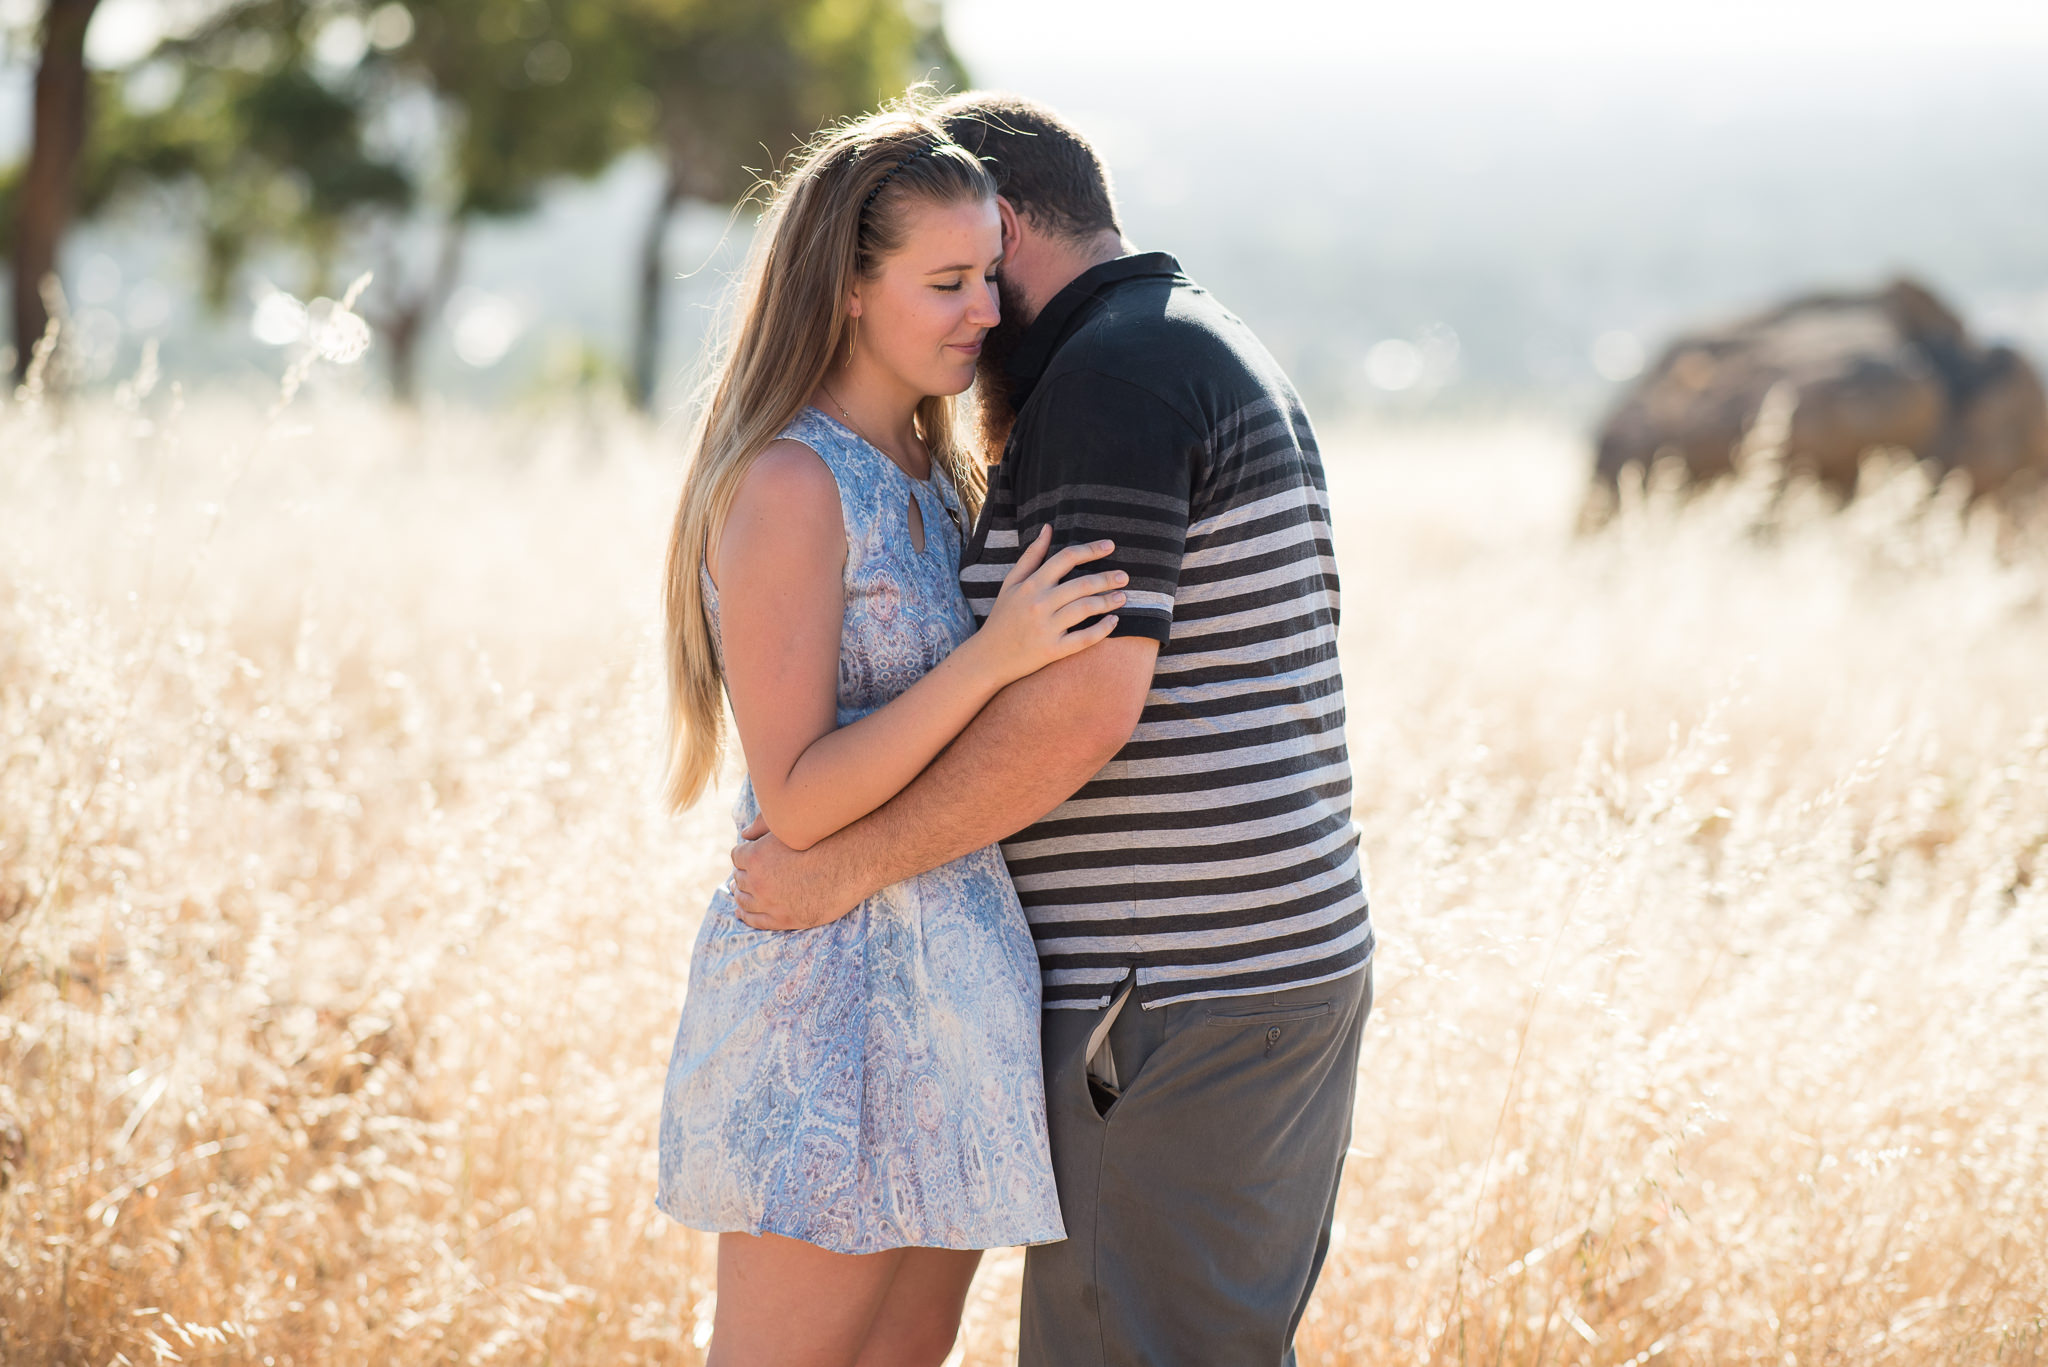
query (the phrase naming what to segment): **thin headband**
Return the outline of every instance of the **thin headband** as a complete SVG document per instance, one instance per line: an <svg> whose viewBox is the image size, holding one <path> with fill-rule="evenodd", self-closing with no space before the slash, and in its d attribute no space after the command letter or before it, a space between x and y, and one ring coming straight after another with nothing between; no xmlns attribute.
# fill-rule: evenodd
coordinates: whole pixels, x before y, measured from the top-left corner
<svg viewBox="0 0 2048 1367"><path fill-rule="evenodd" d="M877 197L890 181L902 170L911 163L926 155L936 152L943 144L935 142L923 146L900 159L881 177L868 193L860 207L863 218Z"/></svg>

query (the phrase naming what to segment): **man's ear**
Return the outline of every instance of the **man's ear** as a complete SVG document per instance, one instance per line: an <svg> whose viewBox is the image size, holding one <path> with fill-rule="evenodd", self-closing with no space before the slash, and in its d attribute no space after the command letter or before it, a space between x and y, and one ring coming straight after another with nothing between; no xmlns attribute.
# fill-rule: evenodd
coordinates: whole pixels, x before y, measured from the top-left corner
<svg viewBox="0 0 2048 1367"><path fill-rule="evenodd" d="M998 194L996 201L1001 229L1001 249L1006 260L1014 255L1021 241L1022 233L1020 217L1013 205L1004 197Z"/></svg>

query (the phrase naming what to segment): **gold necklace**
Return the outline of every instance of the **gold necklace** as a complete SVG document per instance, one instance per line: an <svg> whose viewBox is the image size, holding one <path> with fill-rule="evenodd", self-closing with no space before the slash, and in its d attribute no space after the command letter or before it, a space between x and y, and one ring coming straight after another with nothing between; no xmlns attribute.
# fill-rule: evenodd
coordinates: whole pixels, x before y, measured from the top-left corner
<svg viewBox="0 0 2048 1367"><path fill-rule="evenodd" d="M872 440L855 422L850 412L839 398L821 379L818 387L839 408L840 414L846 426L865 442L882 454L901 471L902 467L889 453ZM939 496L938 501L955 528L957 536L964 540L964 530L960 513L943 496ZM928 478L923 482L931 485L936 496L938 486ZM910 478L904 470L905 478Z"/></svg>

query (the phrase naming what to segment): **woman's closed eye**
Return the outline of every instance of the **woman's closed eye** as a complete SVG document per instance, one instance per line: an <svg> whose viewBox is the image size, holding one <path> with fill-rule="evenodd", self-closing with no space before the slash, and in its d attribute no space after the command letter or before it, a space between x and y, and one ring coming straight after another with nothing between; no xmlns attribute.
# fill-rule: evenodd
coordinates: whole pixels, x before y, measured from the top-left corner
<svg viewBox="0 0 2048 1367"><path fill-rule="evenodd" d="M935 284L931 288L945 292L958 292L964 287L964 280ZM983 277L985 283L993 284L998 282L999 276L998 272L991 272Z"/></svg>

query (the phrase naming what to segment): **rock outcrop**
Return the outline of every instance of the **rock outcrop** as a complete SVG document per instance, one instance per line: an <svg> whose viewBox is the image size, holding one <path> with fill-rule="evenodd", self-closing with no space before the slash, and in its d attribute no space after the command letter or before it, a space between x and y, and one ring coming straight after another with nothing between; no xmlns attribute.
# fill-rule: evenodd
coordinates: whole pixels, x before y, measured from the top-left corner
<svg viewBox="0 0 2048 1367"><path fill-rule="evenodd" d="M1982 346L1927 288L1903 278L1875 294L1812 294L1717 329L1680 336L1620 401L1600 430L1595 473L1595 499L1613 490L1623 469L1676 456L1693 482L1731 474L1768 395L1777 387L1775 426L1783 425L1782 455L1787 472L1804 471L1844 494L1853 491L1861 458L1874 447L1904 448L1935 467L1937 477L1953 469L1968 472L1973 496L2014 501L2048 487L2048 399L2034 367L2008 346Z"/></svg>

